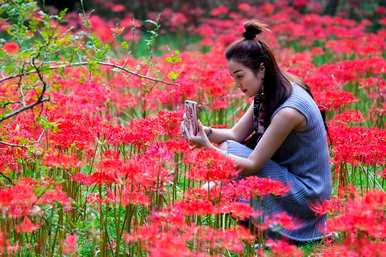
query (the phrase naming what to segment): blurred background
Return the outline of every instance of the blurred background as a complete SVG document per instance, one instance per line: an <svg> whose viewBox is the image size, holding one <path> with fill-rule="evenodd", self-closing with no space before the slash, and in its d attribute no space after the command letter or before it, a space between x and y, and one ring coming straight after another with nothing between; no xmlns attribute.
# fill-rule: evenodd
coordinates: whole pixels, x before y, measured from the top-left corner
<svg viewBox="0 0 386 257"><path fill-rule="evenodd" d="M105 25L117 28L127 28L119 39L131 42L130 47L133 56L137 57L148 54L145 43L152 35L147 32L155 26L145 20L156 21L159 26L159 35L154 42L155 50L154 54L161 54L162 46L166 45L173 49L187 50L202 39L195 29L211 18L224 19L231 18L236 19L232 15L242 12L249 18L258 18L263 20L274 12L272 4L275 4L275 8L281 5L289 7L302 14L311 14L326 15L355 20L359 22L367 22L367 32L376 32L384 25L386 10L386 1L378 0L361 1L357 0L287 0L271 1L249 0L215 0L211 1L197 0L186 1L178 0L160 0L156 1L146 0L129 1L119 0L110 1L98 0L65 0L61 1L49 0L38 0L41 9L50 14L56 14L64 10L67 14L66 20L80 25L79 14L85 14L89 16L94 26L101 27ZM263 6L266 13L254 13L254 8ZM126 33L128 27L131 27L130 33ZM209 50L202 47L202 51Z"/></svg>
<svg viewBox="0 0 386 257"><path fill-rule="evenodd" d="M50 12L55 12L66 8L70 11L89 11L94 10L96 13L105 17L116 18L122 17L128 12L134 14L136 18L141 19L147 18L148 12L161 12L165 9L182 12L182 13L195 11L198 15L208 15L211 9L221 6L225 6L231 10L236 10L240 2L247 3L251 5L260 5L279 1L246 0L242 1L236 0L193 0L189 1L175 0L158 0L160 1L144 0L129 1L121 0L108 1L98 0L65 0L61 1L49 0L39 0L40 6ZM319 9L320 14L335 16L343 16L343 17L357 20L368 19L374 21L385 16L385 11L386 1L380 0L370 0L366 1L356 0L288 0L282 1L304 13L311 10Z"/></svg>

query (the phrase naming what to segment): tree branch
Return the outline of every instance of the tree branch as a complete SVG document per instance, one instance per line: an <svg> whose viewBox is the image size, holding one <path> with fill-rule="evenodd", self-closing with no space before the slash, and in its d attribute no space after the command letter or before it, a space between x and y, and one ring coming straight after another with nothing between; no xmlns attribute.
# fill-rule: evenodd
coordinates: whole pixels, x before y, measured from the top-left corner
<svg viewBox="0 0 386 257"><path fill-rule="evenodd" d="M0 141L0 144L12 147L29 148L27 146L23 145L16 144L2 141Z"/></svg>
<svg viewBox="0 0 386 257"><path fill-rule="evenodd" d="M135 76L145 79L169 85L177 86L177 84L175 83L169 82L159 79L143 75L130 70L126 68L112 63L104 62L95 62L98 64L105 66L113 67ZM90 64L90 62L80 62L78 63L73 63L60 65L45 67L47 68L40 69L40 72L45 72L43 71L62 68L70 67L85 66ZM37 73L37 70L32 70L34 71L30 71L10 76L0 79L0 83L2 83L5 81L31 74Z"/></svg>
<svg viewBox="0 0 386 257"><path fill-rule="evenodd" d="M31 104L24 106L23 107L16 110L0 118L0 122L1 122L14 116L26 110L30 109L39 104L44 102L49 101L49 98L42 98L42 99L35 102Z"/></svg>
<svg viewBox="0 0 386 257"><path fill-rule="evenodd" d="M32 60L32 65L35 69L36 73L37 73L39 78L43 85L43 88L41 93L37 101L37 102L41 102L42 98L43 99L45 92L47 88L47 85L38 67L36 66L35 61L35 57L33 57Z"/></svg>

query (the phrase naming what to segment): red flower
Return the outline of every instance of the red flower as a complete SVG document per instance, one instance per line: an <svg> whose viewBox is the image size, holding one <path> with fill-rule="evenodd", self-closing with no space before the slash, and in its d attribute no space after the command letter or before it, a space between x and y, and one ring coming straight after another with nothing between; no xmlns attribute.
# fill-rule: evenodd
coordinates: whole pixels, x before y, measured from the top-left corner
<svg viewBox="0 0 386 257"><path fill-rule="evenodd" d="M189 172L189 177L195 179L203 181L225 181L233 178L237 173L237 171L234 162L230 159L225 157L219 153L215 151L208 149L200 149L196 152L192 152L184 157L186 158L185 162L193 164L193 166Z"/></svg>
<svg viewBox="0 0 386 257"><path fill-rule="evenodd" d="M223 15L228 13L229 9L225 6L220 6L216 8L212 10L211 10L210 14L213 16L218 16Z"/></svg>
<svg viewBox="0 0 386 257"><path fill-rule="evenodd" d="M97 16L91 16L90 18L90 22L93 29L100 39L104 42L111 43L114 39L110 26L104 20Z"/></svg>
<svg viewBox="0 0 386 257"><path fill-rule="evenodd" d="M41 226L32 223L30 219L26 216L25 216L22 223L18 224L16 227L16 231L20 233L30 233L38 229Z"/></svg>
<svg viewBox="0 0 386 257"><path fill-rule="evenodd" d="M297 222L290 216L285 212L281 212L281 213L275 213L269 222L271 224L269 225L274 227L274 229L279 229L279 230L283 228L286 229L295 229L296 227Z"/></svg>
<svg viewBox="0 0 386 257"><path fill-rule="evenodd" d="M284 241L280 240L272 241L274 240L268 240L267 243L270 247L274 256L281 257L301 257L304 255L303 254L302 250L298 248L294 245L288 243Z"/></svg>
<svg viewBox="0 0 386 257"><path fill-rule="evenodd" d="M231 213L231 215L234 219L243 220L244 220L254 215L254 211L252 207L248 204L240 202L234 202L230 204L223 207L222 210L225 213Z"/></svg>
<svg viewBox="0 0 386 257"><path fill-rule="evenodd" d="M240 3L238 6L238 8L240 11L247 12L253 7L247 3Z"/></svg>
<svg viewBox="0 0 386 257"><path fill-rule="evenodd" d="M337 115L336 115L334 119L340 121L344 123L356 122L359 123L364 122L364 120L363 116L361 112L357 110L349 110Z"/></svg>
<svg viewBox="0 0 386 257"><path fill-rule="evenodd" d="M277 196L283 195L289 191L289 188L280 181L273 180L268 178L262 178L255 176L249 176L235 183L235 187L238 195L244 198L249 199L256 196L263 196L271 194Z"/></svg>
<svg viewBox="0 0 386 257"><path fill-rule="evenodd" d="M6 42L3 46L3 51L4 51L9 54L13 55L19 52L19 45L15 42Z"/></svg>
<svg viewBox="0 0 386 257"><path fill-rule="evenodd" d="M63 253L67 255L70 255L76 251L77 247L77 235L75 234L68 234L64 240L63 243Z"/></svg>

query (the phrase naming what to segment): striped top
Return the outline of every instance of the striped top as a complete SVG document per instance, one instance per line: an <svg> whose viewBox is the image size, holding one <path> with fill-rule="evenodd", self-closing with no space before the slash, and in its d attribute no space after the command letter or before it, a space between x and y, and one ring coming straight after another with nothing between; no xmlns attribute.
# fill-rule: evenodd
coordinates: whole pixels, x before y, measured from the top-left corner
<svg viewBox="0 0 386 257"><path fill-rule="evenodd" d="M272 117L281 109L287 107L293 108L302 114L306 120L306 130L299 132L294 132L290 133L276 153L273 160L280 165L284 166L304 184L304 188L307 198L313 199L321 197L325 199L330 197L331 189L331 176L329 158L329 151L327 141L326 132L320 111L316 104L309 94L302 88L294 83L292 95L273 113Z"/></svg>

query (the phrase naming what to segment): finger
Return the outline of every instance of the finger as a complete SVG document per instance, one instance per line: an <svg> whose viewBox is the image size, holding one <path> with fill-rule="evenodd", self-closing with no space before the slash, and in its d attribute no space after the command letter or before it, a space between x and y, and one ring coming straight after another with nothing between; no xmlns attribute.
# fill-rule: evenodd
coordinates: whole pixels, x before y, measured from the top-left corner
<svg viewBox="0 0 386 257"><path fill-rule="evenodd" d="M181 133L184 139L188 139L187 136L186 132L183 126L181 126Z"/></svg>
<svg viewBox="0 0 386 257"><path fill-rule="evenodd" d="M191 140L192 134L191 135L191 130L188 128L186 123L184 123L184 129L186 133L188 140Z"/></svg>
<svg viewBox="0 0 386 257"><path fill-rule="evenodd" d="M198 128L199 132L203 132L203 126L200 120L198 120L198 126L199 124Z"/></svg>
<svg viewBox="0 0 386 257"><path fill-rule="evenodd" d="M180 128L181 132L185 132L185 122L184 121L180 123Z"/></svg>

